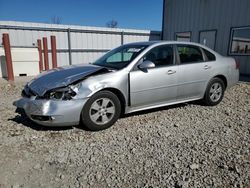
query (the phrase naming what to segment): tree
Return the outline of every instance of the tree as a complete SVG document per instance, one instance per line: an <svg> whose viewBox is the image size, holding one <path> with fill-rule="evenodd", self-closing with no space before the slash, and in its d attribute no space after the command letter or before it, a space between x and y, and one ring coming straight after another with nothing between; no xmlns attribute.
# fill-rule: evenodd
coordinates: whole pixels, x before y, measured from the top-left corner
<svg viewBox="0 0 250 188"><path fill-rule="evenodd" d="M106 27L113 28L117 28L118 26L118 21L117 21L113 19L112 20L107 22L106 25Z"/></svg>
<svg viewBox="0 0 250 188"><path fill-rule="evenodd" d="M54 24L61 24L62 22L62 21L61 17L57 16L53 16L52 18L51 16L51 23Z"/></svg>

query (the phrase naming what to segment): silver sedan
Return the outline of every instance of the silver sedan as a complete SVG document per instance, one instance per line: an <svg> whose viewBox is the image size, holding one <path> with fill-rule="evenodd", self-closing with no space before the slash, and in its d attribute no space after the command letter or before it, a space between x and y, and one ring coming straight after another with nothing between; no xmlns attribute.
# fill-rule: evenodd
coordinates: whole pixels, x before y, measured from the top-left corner
<svg viewBox="0 0 250 188"><path fill-rule="evenodd" d="M76 65L54 69L41 74L26 85L22 92L22 98L13 104L18 108L23 109L28 117L33 121L39 124L47 126L72 126L81 123L91 130L101 130L109 127L115 123L122 113L124 114L163 106L197 100L202 100L205 104L210 106L217 105L223 98L225 89L230 87L237 83L239 76L239 64L232 58L222 56L207 47L194 43L167 41L159 42L143 42L127 44L119 47L109 52L93 63L86 65Z"/></svg>

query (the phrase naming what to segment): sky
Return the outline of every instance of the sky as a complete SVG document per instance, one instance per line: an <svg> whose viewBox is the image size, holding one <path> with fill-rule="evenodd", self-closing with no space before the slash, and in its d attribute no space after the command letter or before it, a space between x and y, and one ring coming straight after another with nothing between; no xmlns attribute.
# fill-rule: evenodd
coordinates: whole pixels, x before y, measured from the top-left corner
<svg viewBox="0 0 250 188"><path fill-rule="evenodd" d="M157 30L161 31L162 23L162 12L163 0L49 0L0 0L0 21L17 21L34 22L51 23L51 18L56 16L61 19L62 24L66 24L90 26L105 27L106 23L111 20L115 20L118 21L118 27L121 28L142 29Z"/></svg>

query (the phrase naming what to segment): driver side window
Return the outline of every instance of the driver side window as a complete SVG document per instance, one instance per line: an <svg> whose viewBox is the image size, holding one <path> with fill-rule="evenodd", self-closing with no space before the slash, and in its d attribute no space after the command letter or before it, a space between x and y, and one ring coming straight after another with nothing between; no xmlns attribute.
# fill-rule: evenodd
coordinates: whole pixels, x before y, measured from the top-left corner
<svg viewBox="0 0 250 188"><path fill-rule="evenodd" d="M155 65L155 67L160 67L172 65L174 64L174 56L173 47L170 45L163 45L165 46L160 46L156 47L151 50L143 57L143 61L147 61L146 60L153 62Z"/></svg>

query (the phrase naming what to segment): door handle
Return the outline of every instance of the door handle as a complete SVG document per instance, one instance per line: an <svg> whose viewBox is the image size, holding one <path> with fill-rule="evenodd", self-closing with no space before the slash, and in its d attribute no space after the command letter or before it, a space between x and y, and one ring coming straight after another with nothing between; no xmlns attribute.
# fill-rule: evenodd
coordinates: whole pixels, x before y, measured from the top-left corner
<svg viewBox="0 0 250 188"><path fill-rule="evenodd" d="M169 75L176 73L176 71L172 70L168 70L167 73Z"/></svg>
<svg viewBox="0 0 250 188"><path fill-rule="evenodd" d="M204 67L205 71L206 69L210 69L211 67L212 66L205 65Z"/></svg>

